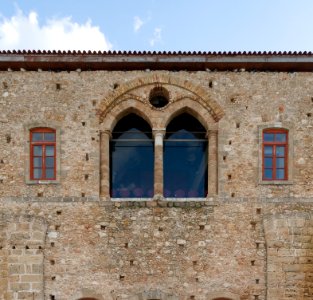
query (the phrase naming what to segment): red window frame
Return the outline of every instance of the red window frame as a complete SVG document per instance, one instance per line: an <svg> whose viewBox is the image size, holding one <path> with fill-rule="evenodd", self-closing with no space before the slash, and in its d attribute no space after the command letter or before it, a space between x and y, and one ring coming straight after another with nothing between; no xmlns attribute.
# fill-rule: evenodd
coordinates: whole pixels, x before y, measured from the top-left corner
<svg viewBox="0 0 313 300"><path fill-rule="evenodd" d="M56 180L56 130L49 128L44 128L35 128L30 130L30 180ZM36 146L42 147L36 149L41 149L41 155L34 152ZM47 163L47 159L53 159L53 164L52 166ZM35 170L40 170L41 176L35 176ZM53 170L53 176L48 176L47 170ZM49 146L53 146L53 153L52 156L49 152ZM53 133L55 135L50 135L49 139L45 138L47 133L49 134ZM34 162L34 159L37 159L37 166ZM41 134L42 138L37 139ZM34 137L37 133L36 138Z"/></svg>
<svg viewBox="0 0 313 300"><path fill-rule="evenodd" d="M262 180L267 181L282 180L280 181L288 180L288 130L284 129L263 129L262 139L263 143L262 152ZM279 170L283 171L284 176L279 176ZM282 135L285 135L285 139L281 141ZM266 153L265 148L267 148L270 153ZM268 137L274 137L272 138L265 138L266 133ZM266 175L266 173L273 174L270 176ZM282 151L284 153L278 153ZM283 166L280 165L283 163ZM280 150L284 149L284 151Z"/></svg>

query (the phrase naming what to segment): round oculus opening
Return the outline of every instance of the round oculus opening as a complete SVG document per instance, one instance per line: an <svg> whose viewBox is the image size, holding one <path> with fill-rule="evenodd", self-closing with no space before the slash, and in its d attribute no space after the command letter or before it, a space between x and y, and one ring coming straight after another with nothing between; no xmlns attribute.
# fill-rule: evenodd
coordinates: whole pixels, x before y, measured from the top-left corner
<svg viewBox="0 0 313 300"><path fill-rule="evenodd" d="M165 88L161 87L156 87L151 90L149 100L152 106L159 108L165 107L169 102L169 94L167 90Z"/></svg>

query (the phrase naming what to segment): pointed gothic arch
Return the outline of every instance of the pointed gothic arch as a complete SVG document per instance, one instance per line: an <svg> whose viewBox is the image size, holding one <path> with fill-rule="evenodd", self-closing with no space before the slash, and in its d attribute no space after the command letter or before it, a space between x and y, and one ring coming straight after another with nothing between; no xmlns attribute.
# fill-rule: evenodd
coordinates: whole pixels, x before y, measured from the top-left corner
<svg viewBox="0 0 313 300"><path fill-rule="evenodd" d="M163 185L163 140L166 126L177 116L185 112L196 118L206 129L209 147L208 154L208 165L209 171L207 193L209 197L216 195L217 191L217 123L222 117L224 113L220 105L211 98L207 90L180 76L159 73L132 80L120 86L105 97L98 108L98 113L101 133L100 142L101 163L100 170L100 193L103 198L110 199L110 143L112 130L120 119L131 113L135 113L146 121L151 126L155 142L154 188L153 199L162 199L164 194ZM165 106L160 108L152 105L150 102L148 90L157 87L163 87L169 91L169 101Z"/></svg>
<svg viewBox="0 0 313 300"><path fill-rule="evenodd" d="M103 121L102 127L106 130L112 131L117 123L124 117L132 113L137 115L146 121L150 126L153 129L154 125L149 115L151 115L152 111L143 103L140 101L134 99L130 99L125 101L119 105L112 107L111 111Z"/></svg>
<svg viewBox="0 0 313 300"><path fill-rule="evenodd" d="M153 75L137 78L119 86L117 89L107 95L100 104L98 108L98 112L101 124L107 116L112 110L115 105L116 100L119 99L134 90L145 86L152 85L168 85L180 88L193 94L197 102L201 104L211 115L215 122L217 122L224 116L224 112L221 106L213 99L208 95L208 91L202 87L190 81L185 79L184 77L166 74L153 74Z"/></svg>

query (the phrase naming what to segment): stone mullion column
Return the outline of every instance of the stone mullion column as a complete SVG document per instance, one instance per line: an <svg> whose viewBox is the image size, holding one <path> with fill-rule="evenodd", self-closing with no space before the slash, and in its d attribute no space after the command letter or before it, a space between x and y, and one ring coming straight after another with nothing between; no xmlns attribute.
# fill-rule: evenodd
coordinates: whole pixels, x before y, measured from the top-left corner
<svg viewBox="0 0 313 300"><path fill-rule="evenodd" d="M154 142L154 198L162 198L163 196L163 142L165 131L166 130L153 130Z"/></svg>
<svg viewBox="0 0 313 300"><path fill-rule="evenodd" d="M211 197L217 195L218 178L217 173L218 175L218 170L217 166L218 166L217 144L218 131L216 130L209 130L207 135L208 137L208 196Z"/></svg>
<svg viewBox="0 0 313 300"><path fill-rule="evenodd" d="M106 131L101 131L100 142L100 196L109 199L110 197L110 146L111 132L108 130L104 130Z"/></svg>

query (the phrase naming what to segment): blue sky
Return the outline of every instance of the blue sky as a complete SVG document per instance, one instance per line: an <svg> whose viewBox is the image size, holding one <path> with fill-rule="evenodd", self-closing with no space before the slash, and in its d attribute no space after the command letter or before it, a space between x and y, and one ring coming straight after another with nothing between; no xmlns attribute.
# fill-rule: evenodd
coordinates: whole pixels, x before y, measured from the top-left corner
<svg viewBox="0 0 313 300"><path fill-rule="evenodd" d="M313 0L152 0L48 0L23 0L18 1L0 0L0 49L5 50L11 49L50 50L112 50L185 51L313 51Z"/></svg>

